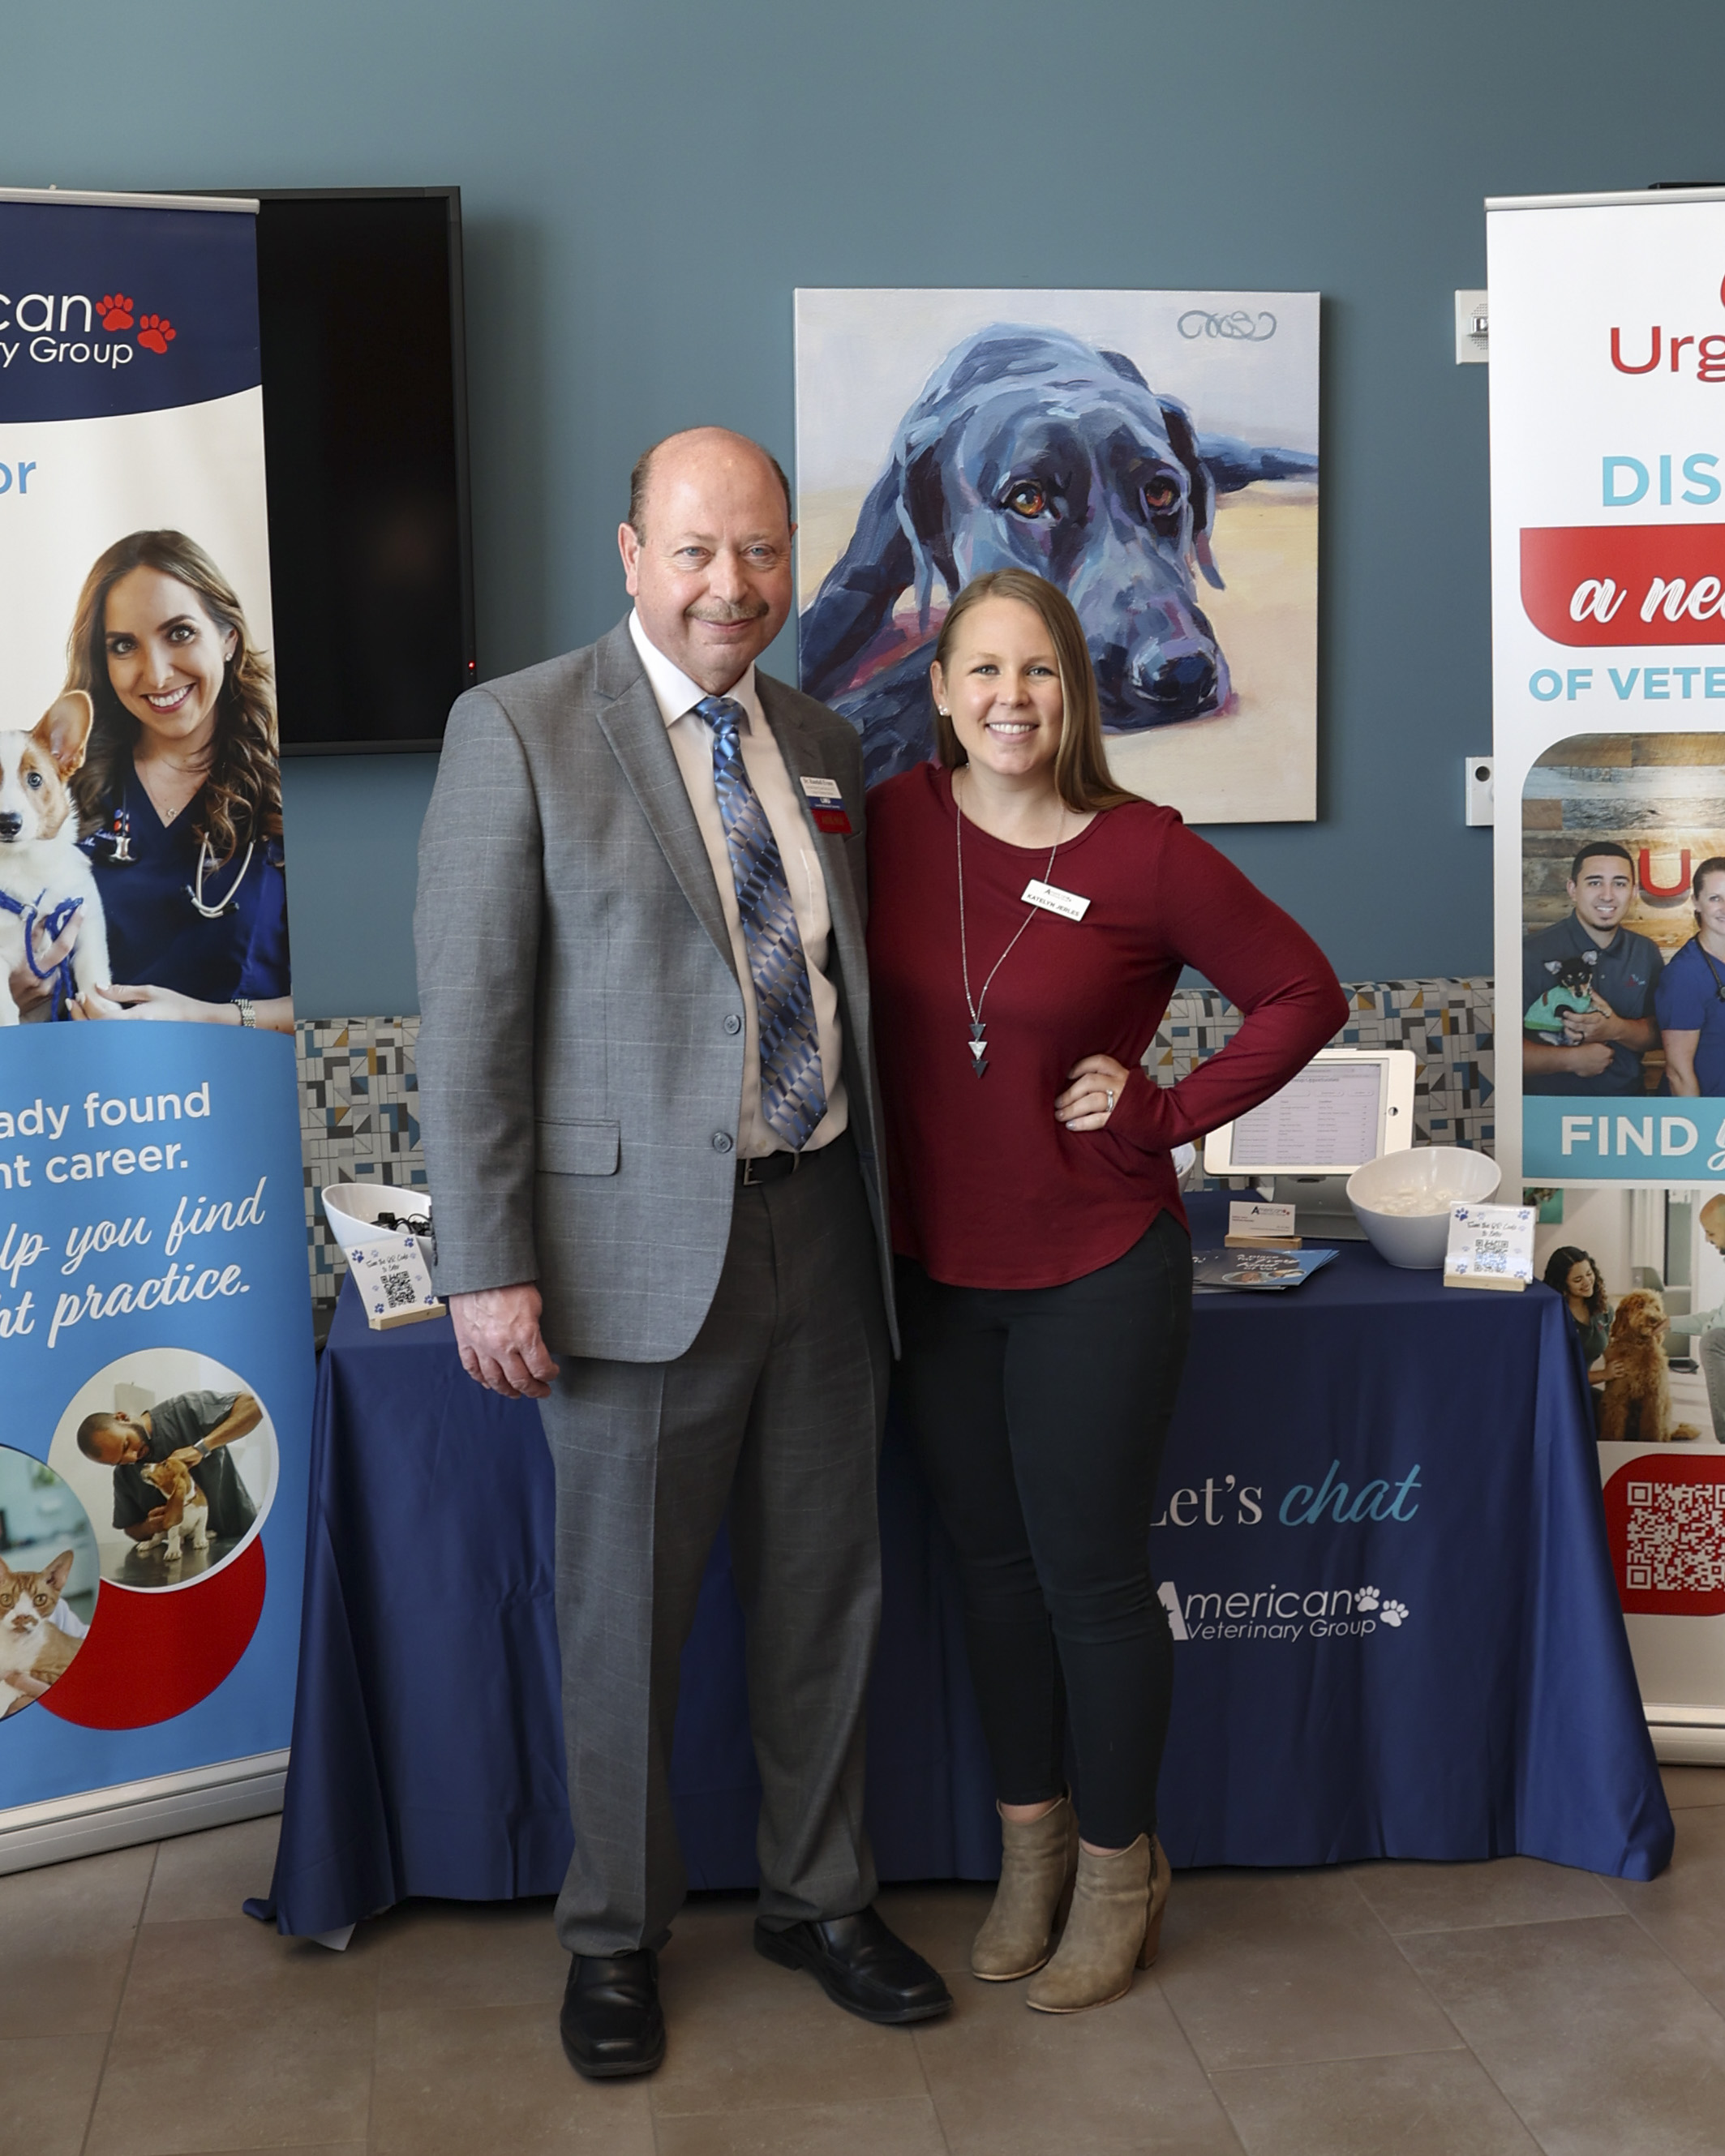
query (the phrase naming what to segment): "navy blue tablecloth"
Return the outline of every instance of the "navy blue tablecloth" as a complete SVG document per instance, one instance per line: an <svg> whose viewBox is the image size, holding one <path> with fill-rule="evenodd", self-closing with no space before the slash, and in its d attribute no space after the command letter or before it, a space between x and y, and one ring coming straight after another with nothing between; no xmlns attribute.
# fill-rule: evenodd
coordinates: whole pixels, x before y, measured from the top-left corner
<svg viewBox="0 0 1725 2156"><path fill-rule="evenodd" d="M1643 1880L1667 1864L1673 1833L1639 1701L1608 1558L1584 1375L1558 1298L1541 1286L1519 1295L1446 1291L1436 1274L1396 1271L1358 1245L1294 1292L1199 1296L1192 1355L1165 1462L1152 1553L1178 1644L1174 1713L1162 1788L1162 1834L1174 1865L1300 1866L1378 1856L1471 1861L1513 1852ZM494 1899L555 1892L569 1849L552 1596L551 1467L534 1408L486 1395L460 1372L446 1320L374 1334L346 1288L319 1373L299 1691L272 1912L284 1933L330 1932L411 1895ZM868 1818L884 1879L993 1876L999 1849L988 1768L968 1677L952 1564L903 1430L891 1424L881 1466L884 1625L870 1700ZM747 1732L740 1620L721 1536L685 1655L672 1784L691 1885L752 1885L757 1788ZM1219 1201L1193 1203L1198 1240L1219 1240Z"/></svg>

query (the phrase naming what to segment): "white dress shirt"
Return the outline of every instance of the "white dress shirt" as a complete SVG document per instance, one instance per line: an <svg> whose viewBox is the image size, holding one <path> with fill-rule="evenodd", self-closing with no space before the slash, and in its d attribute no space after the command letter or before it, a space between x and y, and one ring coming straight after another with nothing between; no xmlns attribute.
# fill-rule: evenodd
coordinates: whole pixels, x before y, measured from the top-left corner
<svg viewBox="0 0 1725 2156"><path fill-rule="evenodd" d="M842 1038L836 992L826 970L832 923L824 875L780 751L759 701L753 665L726 695L746 715L738 732L742 760L778 848L808 969L828 1111L802 1149L811 1152L829 1143L848 1127L848 1107L842 1075ZM738 1129L738 1154L751 1158L789 1149L762 1114L758 1021L755 992L715 781L711 727L692 707L708 694L651 644L637 613L632 611L628 626L665 722L711 863L744 999L745 1053Z"/></svg>

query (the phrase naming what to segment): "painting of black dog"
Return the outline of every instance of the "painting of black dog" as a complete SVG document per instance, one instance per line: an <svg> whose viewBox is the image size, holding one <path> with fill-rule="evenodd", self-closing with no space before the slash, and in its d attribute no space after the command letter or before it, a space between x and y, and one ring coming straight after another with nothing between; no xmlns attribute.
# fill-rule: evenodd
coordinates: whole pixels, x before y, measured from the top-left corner
<svg viewBox="0 0 1725 2156"><path fill-rule="evenodd" d="M1105 731L1118 738L1223 716L1237 708L1235 678L1205 603L1225 588L1226 562L1218 558L1218 506L1248 486L1317 481L1317 450L1206 429L1194 399L1159 388L1132 357L1059 327L993 320L952 346L901 418L883 466L863 501L849 540L799 620L799 674L803 688L850 719L860 733L871 784L927 757L933 747L927 670L945 599L975 575L1009 565L1032 568L1065 590L1083 622L1097 679Z"/></svg>

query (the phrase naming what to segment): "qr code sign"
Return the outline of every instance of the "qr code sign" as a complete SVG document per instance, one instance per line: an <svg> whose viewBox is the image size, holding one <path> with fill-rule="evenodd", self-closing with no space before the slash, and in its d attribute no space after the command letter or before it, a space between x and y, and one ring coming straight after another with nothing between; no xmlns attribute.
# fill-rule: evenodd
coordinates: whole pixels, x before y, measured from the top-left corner
<svg viewBox="0 0 1725 2156"><path fill-rule="evenodd" d="M398 1309L414 1304L420 1299L420 1290L413 1273L404 1267L394 1266L379 1271L376 1278L388 1308Z"/></svg>
<svg viewBox="0 0 1725 2156"><path fill-rule="evenodd" d="M1695 1457L1650 1458L1645 1455L1619 1470L1608 1481L1604 1495L1607 1527L1623 1608L1631 1614L1707 1615L1725 1611L1725 1460Z"/></svg>

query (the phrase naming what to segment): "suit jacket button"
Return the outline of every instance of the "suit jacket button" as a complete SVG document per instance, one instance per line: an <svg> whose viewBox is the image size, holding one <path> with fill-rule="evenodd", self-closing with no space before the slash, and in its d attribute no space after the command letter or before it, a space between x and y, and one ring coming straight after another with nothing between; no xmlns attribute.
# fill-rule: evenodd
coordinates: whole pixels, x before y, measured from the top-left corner
<svg viewBox="0 0 1725 2156"><path fill-rule="evenodd" d="M742 1031L743 1021L740 1015L734 1013L726 1014L723 1021L723 1029L726 1034L733 1036Z"/></svg>
<svg viewBox="0 0 1725 2156"><path fill-rule="evenodd" d="M728 1133L721 1131L712 1133L711 1143L714 1150L721 1153L727 1153L733 1149L734 1141Z"/></svg>

